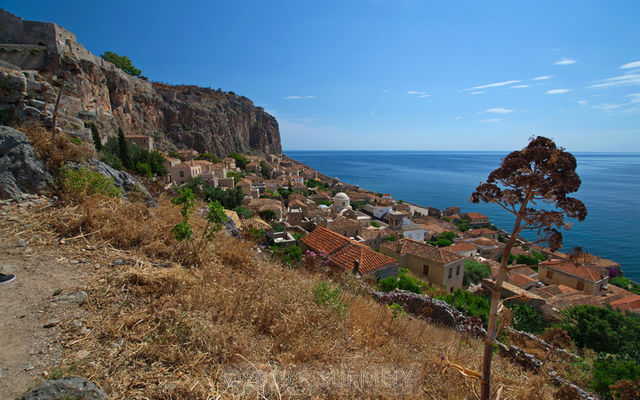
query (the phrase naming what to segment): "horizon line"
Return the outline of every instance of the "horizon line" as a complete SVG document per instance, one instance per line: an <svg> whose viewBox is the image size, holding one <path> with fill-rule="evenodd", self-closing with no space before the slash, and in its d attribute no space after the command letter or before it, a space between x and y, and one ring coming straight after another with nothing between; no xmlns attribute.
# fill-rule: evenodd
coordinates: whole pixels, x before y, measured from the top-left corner
<svg viewBox="0 0 640 400"><path fill-rule="evenodd" d="M281 153L285 153L289 151L296 152L303 152L301 151L310 152L477 152L500 153L517 151L522 149L510 150L453 150L455 149L447 150L422 150L406 149L402 150L368 149L370 150L354 149L339 150L331 149L316 149L312 150L306 149L283 149ZM640 155L640 151L606 151L584 150L578 151L571 151L571 153L584 153L607 154L636 154Z"/></svg>

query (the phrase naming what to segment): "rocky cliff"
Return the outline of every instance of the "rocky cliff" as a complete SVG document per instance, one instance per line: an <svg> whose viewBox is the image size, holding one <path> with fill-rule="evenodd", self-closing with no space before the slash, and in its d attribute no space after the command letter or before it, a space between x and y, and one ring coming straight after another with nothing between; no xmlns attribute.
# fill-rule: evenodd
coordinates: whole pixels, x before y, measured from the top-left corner
<svg viewBox="0 0 640 400"><path fill-rule="evenodd" d="M154 135L156 146L162 149L189 148L222 156L234 151L268 154L281 152L278 124L275 118L253 104L251 100L233 93L192 86L176 86L153 82L128 75L111 64L92 54L76 41L75 35L53 23L26 21L0 9L0 123L21 123L32 120L39 120L49 127L59 87L64 87L58 118L58 127L73 135L90 138L89 123L95 123L103 136L116 135L119 126L127 134Z"/></svg>

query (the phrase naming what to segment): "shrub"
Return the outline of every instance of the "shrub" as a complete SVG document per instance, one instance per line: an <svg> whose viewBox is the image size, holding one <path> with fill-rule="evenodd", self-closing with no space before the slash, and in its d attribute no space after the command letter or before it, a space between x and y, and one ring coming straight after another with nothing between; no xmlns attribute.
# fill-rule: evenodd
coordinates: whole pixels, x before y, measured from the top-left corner
<svg viewBox="0 0 640 400"><path fill-rule="evenodd" d="M145 163L138 162L136 165L136 172L137 172L141 175L149 177L152 177L153 175L151 171L151 168L149 164Z"/></svg>
<svg viewBox="0 0 640 400"><path fill-rule="evenodd" d="M471 259L467 259L464 264L464 268L463 285L466 287L470 285L471 283L476 284L480 283L482 279L488 278L491 274L491 267L487 264L481 263Z"/></svg>
<svg viewBox="0 0 640 400"><path fill-rule="evenodd" d="M214 164L217 163L221 162L221 158L220 160L218 157L211 153L200 153L196 158L196 160L205 160L214 163Z"/></svg>
<svg viewBox="0 0 640 400"><path fill-rule="evenodd" d="M234 211L238 214L241 219L248 219L252 217L253 215L253 213L247 208L242 206L238 206L234 208Z"/></svg>
<svg viewBox="0 0 640 400"><path fill-rule="evenodd" d="M266 209L268 210L263 210L259 212L259 217L268 222L269 221L273 220L275 217L275 212L272 210Z"/></svg>
<svg viewBox="0 0 640 400"><path fill-rule="evenodd" d="M320 282L314 286L313 291L314 300L317 304L322 305L335 310L340 316L347 316L348 312L348 307L342 296L342 291L337 288L332 290L330 286L325 282Z"/></svg>
<svg viewBox="0 0 640 400"><path fill-rule="evenodd" d="M392 291L396 289L398 284L398 279L395 277L391 276L379 280L378 283L378 289L384 292L388 292Z"/></svg>
<svg viewBox="0 0 640 400"><path fill-rule="evenodd" d="M512 324L514 329L531 333L540 333L544 331L546 327L546 323L540 311L526 304L517 303L510 307L514 313Z"/></svg>
<svg viewBox="0 0 640 400"><path fill-rule="evenodd" d="M235 152L228 155L228 156L235 159L236 163L236 164L240 169L245 170L246 166L249 162L247 158L242 155L238 153Z"/></svg>
<svg viewBox="0 0 640 400"><path fill-rule="evenodd" d="M94 145L96 152L100 152L102 148L102 145L100 136L97 128L95 124L91 122L90 127L92 133L92 137L94 144Z"/></svg>
<svg viewBox="0 0 640 400"><path fill-rule="evenodd" d="M632 357L640 357L640 343L638 339L640 335L640 314L624 314L619 311L604 307L581 305L563 311L564 317L558 327L565 330L576 344L581 347L586 347L598 352L603 352L620 355L628 355Z"/></svg>
<svg viewBox="0 0 640 400"><path fill-rule="evenodd" d="M473 316L481 318L486 323L488 318L489 308L489 302L487 298L482 296L476 295L469 292L458 289L453 293L435 296L436 298L444 301L456 308L468 316Z"/></svg>
<svg viewBox="0 0 640 400"><path fill-rule="evenodd" d="M126 56L121 56L114 52L108 51L100 55L103 59L114 64L114 65L128 74L133 76L137 76L141 75L141 70L134 67L130 59Z"/></svg>
<svg viewBox="0 0 640 400"><path fill-rule="evenodd" d="M380 224L376 221L372 221L374 220L370 221L370 225L374 227L379 228L380 226Z"/></svg>
<svg viewBox="0 0 640 400"><path fill-rule="evenodd" d="M637 360L627 357L605 356L602 355L594 362L593 377L590 387L595 391L611 399L610 392L610 387L618 382L622 380L627 380L634 381L640 377L640 364Z"/></svg>
<svg viewBox="0 0 640 400"><path fill-rule="evenodd" d="M72 200L77 201L85 196L98 195L102 195L110 197L120 197L122 193L122 189L115 186L113 178L108 178L97 172L82 167L77 169L72 169L68 168L63 170L62 177L62 188L64 193Z"/></svg>
<svg viewBox="0 0 640 400"><path fill-rule="evenodd" d="M640 294L640 286L629 279L621 276L615 276L609 280L609 283L614 285L625 289L630 291L631 292L636 294Z"/></svg>

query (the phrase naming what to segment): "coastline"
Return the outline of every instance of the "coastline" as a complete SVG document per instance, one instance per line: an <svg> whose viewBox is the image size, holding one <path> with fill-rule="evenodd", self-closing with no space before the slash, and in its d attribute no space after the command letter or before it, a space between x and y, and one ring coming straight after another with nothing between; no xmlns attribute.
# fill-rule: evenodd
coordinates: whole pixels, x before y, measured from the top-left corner
<svg viewBox="0 0 640 400"><path fill-rule="evenodd" d="M344 185L349 187L356 191L373 194L380 193L380 191L372 190L353 183L343 181L339 178L321 172L316 168L311 167L307 161L307 163L300 161L293 155L283 154L291 161L317 173L318 178L323 179L329 182L337 181ZM462 153L467 154L476 153L481 154L485 154L489 153L493 156L503 154L505 154L501 152L441 152L437 151L429 152L398 151L394 153L398 155L415 154L438 154L442 155L451 154L458 154ZM640 280L633 275L627 276L625 268L626 263L618 262L617 258L602 256L596 251L590 248L585 248L588 252L604 259L610 259L619 264L620 264L620 269L623 273L625 277L629 278L632 282L636 282ZM368 152L344 151L346 152L327 152L331 154L338 154L342 156L346 154L356 154L363 153L367 155L377 154L374 151ZM403 201L416 207L426 209L429 207L423 203L404 199ZM608 153L578 152L579 155L595 155L599 157L610 154ZM492 222L503 235L511 235L505 229L499 226L499 222ZM615 156L622 155L629 155L636 156L640 153L616 153ZM320 151L316 152L312 151L300 151L308 154L321 153L325 153ZM587 247L579 243L572 245L576 246ZM390 152L385 151L383 152L378 152L378 154L386 154ZM389 193L394 194L392 190L384 190ZM572 247L574 246L566 246L565 250ZM458 204L449 204L456 206Z"/></svg>

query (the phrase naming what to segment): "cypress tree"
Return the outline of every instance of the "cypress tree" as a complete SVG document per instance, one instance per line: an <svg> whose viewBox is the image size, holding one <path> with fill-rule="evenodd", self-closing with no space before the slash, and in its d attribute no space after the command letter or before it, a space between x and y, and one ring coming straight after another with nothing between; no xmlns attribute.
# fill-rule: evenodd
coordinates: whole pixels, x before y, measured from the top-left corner
<svg viewBox="0 0 640 400"><path fill-rule="evenodd" d="M132 164L126 139L123 132L121 128L118 128L118 139L119 157L121 161L125 168L132 168Z"/></svg>
<svg viewBox="0 0 640 400"><path fill-rule="evenodd" d="M94 146L97 152L100 152L102 149L102 145L99 133L97 128L95 124L92 123L90 127L91 129Z"/></svg>

